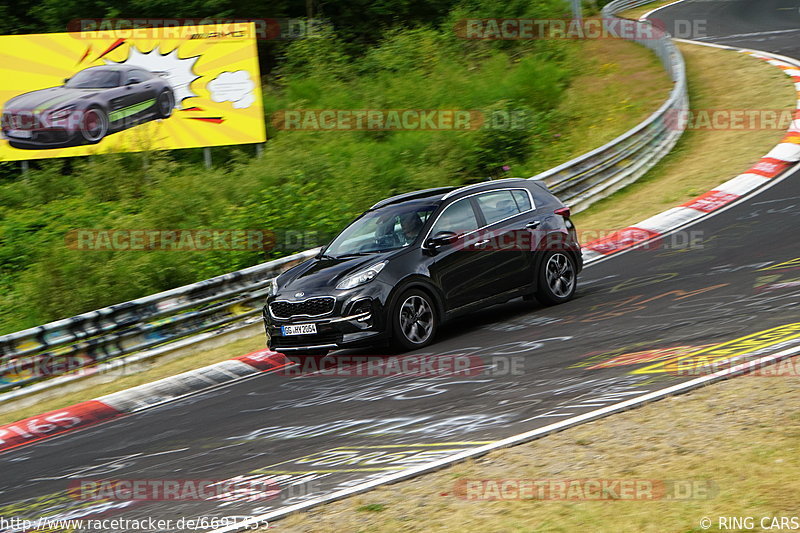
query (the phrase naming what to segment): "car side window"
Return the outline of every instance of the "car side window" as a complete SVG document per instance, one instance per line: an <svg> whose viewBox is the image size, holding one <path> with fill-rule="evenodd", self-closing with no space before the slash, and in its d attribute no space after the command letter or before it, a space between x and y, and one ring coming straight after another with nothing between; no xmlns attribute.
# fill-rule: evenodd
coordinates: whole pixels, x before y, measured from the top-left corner
<svg viewBox="0 0 800 533"><path fill-rule="evenodd" d="M126 84L135 83L141 83L143 80L142 76L136 71L132 71L127 75Z"/></svg>
<svg viewBox="0 0 800 533"><path fill-rule="evenodd" d="M521 212L529 211L534 208L531 203L531 198L527 191L521 190L513 190L512 194L517 203L517 205Z"/></svg>
<svg viewBox="0 0 800 533"><path fill-rule="evenodd" d="M487 225L490 225L499 221L516 215L521 212L511 191L505 190L489 192L476 196L476 200L485 218Z"/></svg>
<svg viewBox="0 0 800 533"><path fill-rule="evenodd" d="M478 221L474 210L468 198L457 201L445 208L431 230L430 235L434 236L443 231L453 232L459 234L470 232L478 229Z"/></svg>

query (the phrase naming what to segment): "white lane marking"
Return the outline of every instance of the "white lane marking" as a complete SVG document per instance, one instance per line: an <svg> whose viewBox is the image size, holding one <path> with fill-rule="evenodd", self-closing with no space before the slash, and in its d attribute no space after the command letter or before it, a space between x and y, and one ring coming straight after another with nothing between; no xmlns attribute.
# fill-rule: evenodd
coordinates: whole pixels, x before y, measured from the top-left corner
<svg viewBox="0 0 800 533"><path fill-rule="evenodd" d="M754 202L753 205L761 205L771 203L783 202L798 199L800 199L800 196L793 196L791 197L778 199L758 202Z"/></svg>
<svg viewBox="0 0 800 533"><path fill-rule="evenodd" d="M745 33L708 37L702 37L695 39L699 41L710 40L723 40L743 38L752 37L756 37L789 33L795 33L800 32L800 29L788 29L786 30L779 30L760 32Z"/></svg>
<svg viewBox="0 0 800 533"><path fill-rule="evenodd" d="M658 11L662 10L666 8L682 2L686 0L677 0L675 1L670 3L659 7L647 12L640 17L639 20L641 21L645 21L649 16Z"/></svg>

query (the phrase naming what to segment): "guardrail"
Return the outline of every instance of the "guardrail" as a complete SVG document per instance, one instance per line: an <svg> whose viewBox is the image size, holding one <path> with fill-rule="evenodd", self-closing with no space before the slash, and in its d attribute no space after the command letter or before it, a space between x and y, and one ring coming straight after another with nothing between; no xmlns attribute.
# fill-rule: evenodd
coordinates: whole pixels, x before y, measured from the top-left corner
<svg viewBox="0 0 800 533"><path fill-rule="evenodd" d="M654 113L636 127L608 143L579 157L533 177L546 183L555 194L575 212L583 210L593 203L606 197L641 177L672 149L687 126L680 118L686 114L681 112L689 108L684 59L668 35L652 27L649 22L629 21L629 25L649 25L652 31L631 32L642 36L650 34L654 36L630 39L652 50L659 58L673 81L673 88L667 101ZM618 12L650 3L653 0L616 0L606 5L601 12L605 25Z"/></svg>
<svg viewBox="0 0 800 533"><path fill-rule="evenodd" d="M260 314L262 305L271 279L290 266L315 255L316 249L303 252L189 285L72 317L0 337L0 391L19 387L135 352L148 349L209 330L222 328Z"/></svg>
<svg viewBox="0 0 800 533"><path fill-rule="evenodd" d="M0 337L0 392L21 387L87 367L177 341L212 330L235 327L259 314L271 278L290 266L315 255L317 250L311 250L193 284ZM661 38L636 40L657 54L672 77L674 85L669 98L660 109L639 125L606 145L532 178L542 180L576 212L637 179L670 150L683 131L667 119L672 111L688 108L685 69L682 57L667 35ZM621 10L645 4L651 0L618 0L607 5L603 11L604 20Z"/></svg>

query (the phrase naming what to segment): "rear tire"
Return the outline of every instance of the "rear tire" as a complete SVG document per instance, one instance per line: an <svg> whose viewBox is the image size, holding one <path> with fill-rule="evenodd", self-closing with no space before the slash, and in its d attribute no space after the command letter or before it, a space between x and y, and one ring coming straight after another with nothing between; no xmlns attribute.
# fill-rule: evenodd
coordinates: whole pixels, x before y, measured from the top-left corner
<svg viewBox="0 0 800 533"><path fill-rule="evenodd" d="M169 118L172 114L174 107L174 98L172 92L166 89L160 93L156 101L157 112L159 118L164 119Z"/></svg>
<svg viewBox="0 0 800 533"><path fill-rule="evenodd" d="M391 321L394 344L398 348L405 350L412 350L421 348L430 344L434 340L438 327L439 320L436 304L427 293L417 289L411 289L401 295L391 313Z"/></svg>
<svg viewBox="0 0 800 533"><path fill-rule="evenodd" d="M542 259L537 276L537 291L534 296L543 305L548 306L560 304L570 300L574 297L577 284L577 270L574 260L569 253L561 251L546 251Z"/></svg>

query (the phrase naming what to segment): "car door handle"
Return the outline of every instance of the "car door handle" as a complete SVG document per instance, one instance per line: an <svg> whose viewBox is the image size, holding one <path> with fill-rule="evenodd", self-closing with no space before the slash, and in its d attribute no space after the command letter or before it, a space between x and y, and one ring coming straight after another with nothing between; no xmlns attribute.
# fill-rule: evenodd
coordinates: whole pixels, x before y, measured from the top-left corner
<svg viewBox="0 0 800 533"><path fill-rule="evenodd" d="M525 227L529 229L534 229L538 228L541 224L541 220L535 220L528 223L527 223Z"/></svg>
<svg viewBox="0 0 800 533"><path fill-rule="evenodd" d="M479 247L484 245L490 242L490 239L484 239L486 240L482 240L475 243L474 246Z"/></svg>

